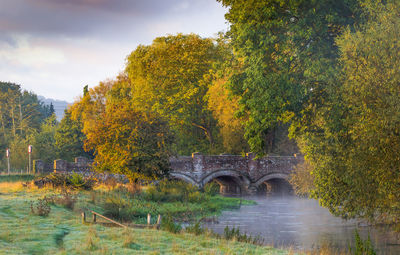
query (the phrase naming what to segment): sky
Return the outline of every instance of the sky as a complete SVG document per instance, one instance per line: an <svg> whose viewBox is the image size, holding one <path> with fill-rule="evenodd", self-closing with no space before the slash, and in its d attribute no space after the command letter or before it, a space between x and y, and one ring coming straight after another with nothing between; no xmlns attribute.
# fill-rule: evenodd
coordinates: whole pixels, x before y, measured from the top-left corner
<svg viewBox="0 0 400 255"><path fill-rule="evenodd" d="M168 34L187 33L196 33L203 37L214 37L218 32L228 30L228 25L223 16L227 11L217 0L0 0L0 81L13 82L21 85L25 89L45 97L73 102L82 92L84 85L95 86L101 81L114 78L117 74L123 70L126 56L140 44L149 45L154 38Z"/></svg>

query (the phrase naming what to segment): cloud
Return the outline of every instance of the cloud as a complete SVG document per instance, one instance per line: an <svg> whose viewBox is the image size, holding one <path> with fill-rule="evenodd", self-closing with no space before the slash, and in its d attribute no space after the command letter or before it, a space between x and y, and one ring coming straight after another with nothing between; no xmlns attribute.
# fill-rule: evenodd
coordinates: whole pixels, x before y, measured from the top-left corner
<svg viewBox="0 0 400 255"><path fill-rule="evenodd" d="M84 85L94 86L104 79L115 77L124 67L125 57L140 44L150 44L155 37L179 33L195 33L205 37L212 36L218 32L227 28L224 18L225 9L215 0L0 0L0 79L18 83L24 87L44 96L71 101L80 94Z"/></svg>
<svg viewBox="0 0 400 255"><path fill-rule="evenodd" d="M78 36L111 33L117 30L135 28L139 30L144 22L150 22L164 19L173 15L178 16L182 15L186 16L205 9L213 0L193 0L189 1L175 0L85 0L0 0L0 31L5 32L13 32L46 35Z"/></svg>
<svg viewBox="0 0 400 255"><path fill-rule="evenodd" d="M0 47L0 62L5 63L11 66L23 66L37 68L43 68L47 65L60 64L65 62L65 57L62 51L58 49L49 47L45 47L37 45L33 45L29 43L28 37L24 36L16 36L11 38L11 43L5 44L7 43L0 44L3 47Z"/></svg>

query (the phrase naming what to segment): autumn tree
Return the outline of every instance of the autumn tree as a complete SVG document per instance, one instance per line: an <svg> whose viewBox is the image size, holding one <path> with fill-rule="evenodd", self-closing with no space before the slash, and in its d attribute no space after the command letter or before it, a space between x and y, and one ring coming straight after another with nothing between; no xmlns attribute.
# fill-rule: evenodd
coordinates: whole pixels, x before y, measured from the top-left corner
<svg viewBox="0 0 400 255"><path fill-rule="evenodd" d="M218 142L218 131L216 127L216 121L207 106L206 94L210 85L209 77L214 65L223 59L219 45L211 39L203 38L193 34L185 35L179 34L175 36L169 36L156 38L151 45L145 46L141 45L128 56L126 70L131 85L135 107L156 113L168 120L171 127L176 132L176 149L179 154L189 154L195 151L210 152L214 151Z"/></svg>
<svg viewBox="0 0 400 255"><path fill-rule="evenodd" d="M169 159L172 154L171 148L173 139L168 123L156 114L137 108L133 102L132 94L132 87L127 84L129 81L125 75L121 75L114 81L109 81L91 89L78 101L71 107L72 115L81 118L83 125L83 132L86 137L84 144L85 151L94 151L95 169L99 171L108 171L114 173L124 174L132 181L160 178L167 175L169 170Z"/></svg>
<svg viewBox="0 0 400 255"><path fill-rule="evenodd" d="M220 78L213 81L207 92L208 106L217 122L222 140L222 147L225 152L229 153L238 154L249 151L247 142L244 138L244 128L245 118L236 116L239 109L238 101L238 97L232 95L226 86L227 82L227 79Z"/></svg>

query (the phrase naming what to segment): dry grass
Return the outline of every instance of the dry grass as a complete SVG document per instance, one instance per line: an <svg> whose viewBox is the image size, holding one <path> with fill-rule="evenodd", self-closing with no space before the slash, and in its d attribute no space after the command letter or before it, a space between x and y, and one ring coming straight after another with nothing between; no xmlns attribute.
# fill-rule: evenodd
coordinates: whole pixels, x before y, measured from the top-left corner
<svg viewBox="0 0 400 255"><path fill-rule="evenodd" d="M12 193L22 191L24 189L23 184L22 182L0 182L0 192L3 193Z"/></svg>

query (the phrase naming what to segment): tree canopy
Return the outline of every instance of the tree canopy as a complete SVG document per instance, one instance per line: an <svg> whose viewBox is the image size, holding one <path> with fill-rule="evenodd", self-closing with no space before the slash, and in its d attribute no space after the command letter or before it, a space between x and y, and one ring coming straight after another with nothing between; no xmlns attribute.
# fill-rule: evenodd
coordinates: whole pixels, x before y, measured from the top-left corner
<svg viewBox="0 0 400 255"><path fill-rule="evenodd" d="M337 48L334 43L336 37L344 31L347 25L351 25L357 20L359 5L357 1L346 0L334 1L329 0L317 1L291 1L271 0L265 1L249 0L220 0L229 10L225 17L231 24L229 35L238 58L243 61L243 67L230 78L231 90L241 98L239 102L243 111L249 114L249 119L246 126L246 137L253 151L262 154L268 151L268 137L281 122L291 122L294 130L308 126L303 122L309 120L304 116L313 115L316 108L323 103L325 95L329 92L338 54Z"/></svg>
<svg viewBox="0 0 400 255"><path fill-rule="evenodd" d="M177 136L176 149L178 153L188 155L195 151L210 152L216 148L218 132L216 128L216 122L207 106L206 94L210 85L210 78L213 67L223 60L223 48L211 39L203 38L193 34L185 35L179 34L175 36L169 36L156 38L151 45L145 46L141 45L127 57L126 73L132 85L133 101L136 107L157 113L166 118Z"/></svg>

